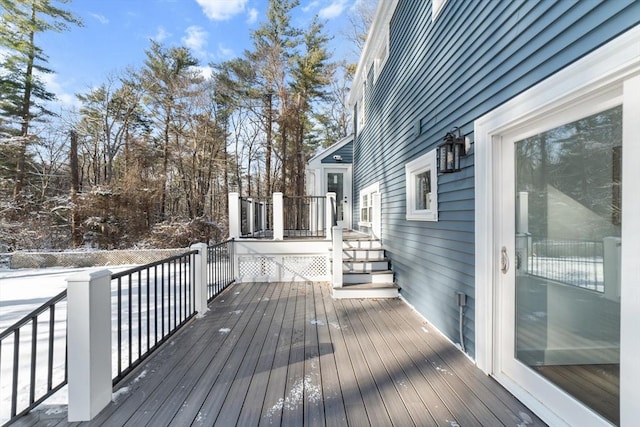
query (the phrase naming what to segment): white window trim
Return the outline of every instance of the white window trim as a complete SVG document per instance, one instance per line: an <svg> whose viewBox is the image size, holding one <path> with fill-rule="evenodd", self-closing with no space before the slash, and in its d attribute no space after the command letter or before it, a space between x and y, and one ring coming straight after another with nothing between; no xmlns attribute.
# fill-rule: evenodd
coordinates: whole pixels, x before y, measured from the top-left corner
<svg viewBox="0 0 640 427"><path fill-rule="evenodd" d="M368 196L369 201L368 205L373 208L372 196L380 191L379 187L379 182L370 185L364 188L360 191L359 198L359 208L361 213L363 202L364 196ZM369 221L361 221L362 217L360 213L359 218L358 226L371 227L372 223L371 218L369 218Z"/></svg>
<svg viewBox="0 0 640 427"><path fill-rule="evenodd" d="M406 219L410 221L438 221L438 208L437 169L437 159L436 150L432 150L405 165L406 183ZM431 180L431 209L419 210L415 208L415 185L414 181L417 175L430 170Z"/></svg>
<svg viewBox="0 0 640 427"><path fill-rule="evenodd" d="M435 21L439 15L443 8L447 0L432 0L432 21Z"/></svg>
<svg viewBox="0 0 640 427"><path fill-rule="evenodd" d="M390 53L389 27L388 24L387 26L381 46L377 56L374 62L374 78L373 80L375 84L378 78L382 71L386 63Z"/></svg>
<svg viewBox="0 0 640 427"><path fill-rule="evenodd" d="M499 257L495 250L498 230L493 217L498 189L494 187L493 166L498 155L497 147L503 136L538 118L542 115L559 114L569 106L575 106L606 91L619 90L624 81L625 93L636 93L640 86L640 53L638 46L640 39L640 26L636 26L605 45L495 109L475 122L475 240L475 293L476 307L483 307L476 311L476 363L486 374L495 374L494 356L497 346L495 292L494 283ZM635 358L640 350L640 336L626 332L621 335L621 348L629 348L621 356L620 412L622 425L634 423L640 394L637 382L640 377L640 368L635 361L624 358L630 354ZM621 330L633 330L637 322L640 297L640 288L627 286L622 289ZM631 229L640 230L640 223L636 215L640 199L635 198L635 206L627 201L634 201L625 193L634 190L628 185L623 187L623 233L632 236ZM632 237L626 240L622 250L623 267L622 276L637 283L640 270L623 266L635 266L634 261L640 246ZM623 117L625 140L629 139L628 134L640 134L640 121L624 119L640 111L640 104L635 96L625 97ZM561 422L543 405L529 397L524 390L521 394L511 388L519 398L545 420ZM628 166L637 159L636 153L640 153L640 143L625 148L622 171L625 175L634 168Z"/></svg>

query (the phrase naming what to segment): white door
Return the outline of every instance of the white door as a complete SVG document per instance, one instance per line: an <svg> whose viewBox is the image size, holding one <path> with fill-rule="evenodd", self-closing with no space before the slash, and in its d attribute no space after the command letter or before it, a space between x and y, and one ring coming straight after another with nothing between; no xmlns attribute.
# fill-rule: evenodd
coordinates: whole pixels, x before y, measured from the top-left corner
<svg viewBox="0 0 640 427"><path fill-rule="evenodd" d="M475 160L476 360L479 367L495 378L550 425L593 426L619 423L624 426L637 426L640 397L640 335L637 331L640 318L640 199L637 188L640 177L640 95L639 25L475 121Z"/></svg>
<svg viewBox="0 0 640 427"><path fill-rule="evenodd" d="M336 201L337 203L336 210L338 225L346 229L351 229L351 212L352 200L351 177L351 167L337 168L324 168L325 193L332 192L336 194Z"/></svg>
<svg viewBox="0 0 640 427"><path fill-rule="evenodd" d="M557 421L573 425L607 425L620 423L621 314L622 288L625 284L621 279L621 248L627 238L622 232L623 185L634 185L628 180L632 173L622 174L623 149L632 142L623 139L623 97L613 91L574 105L559 114L552 114L499 136L495 168L497 194L495 208L498 234L494 250L499 263L495 287L495 293L498 321L496 357L496 375L513 389L521 389L557 417Z"/></svg>

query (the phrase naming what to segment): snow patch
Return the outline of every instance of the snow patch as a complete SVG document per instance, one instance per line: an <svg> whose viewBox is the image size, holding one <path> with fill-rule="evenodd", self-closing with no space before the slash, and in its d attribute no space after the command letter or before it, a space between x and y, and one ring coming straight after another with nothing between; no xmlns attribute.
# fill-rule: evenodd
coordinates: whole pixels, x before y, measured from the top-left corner
<svg viewBox="0 0 640 427"><path fill-rule="evenodd" d="M519 416L522 422L518 424L518 427L524 427L528 425L533 423L533 421L529 414L528 414L521 411L519 412Z"/></svg>
<svg viewBox="0 0 640 427"><path fill-rule="evenodd" d="M440 372L444 374L447 374L453 376L453 374L445 368L442 367L434 363L432 363L432 364L438 372Z"/></svg>
<svg viewBox="0 0 640 427"><path fill-rule="evenodd" d="M323 326L326 324L321 320L314 320L316 319L312 320L309 322L313 325Z"/></svg>
<svg viewBox="0 0 640 427"><path fill-rule="evenodd" d="M314 384L310 375L306 375L304 379L300 379L295 382L285 399L280 398L269 410L266 415L270 417L284 409L289 410L294 410L299 405L303 403L303 399L306 395L306 400L311 403L316 403L322 400L322 394L320 386Z"/></svg>
<svg viewBox="0 0 640 427"><path fill-rule="evenodd" d="M221 333L225 333L225 334L230 332L232 330L229 328L220 328L219 331Z"/></svg>
<svg viewBox="0 0 640 427"><path fill-rule="evenodd" d="M421 328L425 333L429 333L429 330L427 328L423 327Z"/></svg>
<svg viewBox="0 0 640 427"><path fill-rule="evenodd" d="M141 379L145 378L147 374L147 370L143 370L133 381L132 383L136 383L140 381Z"/></svg>
<svg viewBox="0 0 640 427"><path fill-rule="evenodd" d="M330 322L330 326L334 328L335 329L339 330L341 329L339 324L336 322Z"/></svg>
<svg viewBox="0 0 640 427"><path fill-rule="evenodd" d="M234 314L238 315L242 313L244 311L242 310L237 310L229 312L229 314Z"/></svg>
<svg viewBox="0 0 640 427"><path fill-rule="evenodd" d="M52 415L56 415L63 414L67 412L67 407L65 406L51 406L53 407L48 407L44 412L44 414L49 416Z"/></svg>
<svg viewBox="0 0 640 427"><path fill-rule="evenodd" d="M121 388L112 394L112 401L115 403L117 403L119 398L129 393L129 387L123 387Z"/></svg>

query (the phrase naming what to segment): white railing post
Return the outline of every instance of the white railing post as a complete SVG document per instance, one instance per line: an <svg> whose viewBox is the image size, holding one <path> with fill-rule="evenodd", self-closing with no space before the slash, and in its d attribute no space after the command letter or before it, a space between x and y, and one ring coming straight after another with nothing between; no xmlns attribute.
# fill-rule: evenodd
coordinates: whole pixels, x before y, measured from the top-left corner
<svg viewBox="0 0 640 427"><path fill-rule="evenodd" d="M333 223L334 214L334 210L337 209L336 198L336 193L332 192L326 194L325 219L326 240L332 240L332 232L334 224Z"/></svg>
<svg viewBox="0 0 640 427"><path fill-rule="evenodd" d="M252 237L255 231L255 207L254 202L252 198L247 198L248 204L248 209L247 218L249 235Z"/></svg>
<svg viewBox="0 0 640 427"><path fill-rule="evenodd" d="M89 421L108 405L112 397L111 298L111 273L108 269L91 272L82 272L67 279L67 335L68 357L68 422Z"/></svg>
<svg viewBox="0 0 640 427"><path fill-rule="evenodd" d="M267 204L264 202L260 202L260 217L261 231L266 231L267 227Z"/></svg>
<svg viewBox="0 0 640 427"><path fill-rule="evenodd" d="M228 194L229 214L229 238L236 238L240 237L241 229L241 221L240 198L239 193L233 192Z"/></svg>
<svg viewBox="0 0 640 427"><path fill-rule="evenodd" d="M319 230L325 224L318 224L318 220L319 210L318 206L321 199L313 196L309 196L309 231L315 236Z"/></svg>
<svg viewBox="0 0 640 427"><path fill-rule="evenodd" d="M338 288L343 286L343 231L341 227L337 226L332 227L332 255L333 287Z"/></svg>
<svg viewBox="0 0 640 427"><path fill-rule="evenodd" d="M283 193L277 192L273 194L273 236L274 240L283 240L284 236L284 220L283 197Z"/></svg>
<svg viewBox="0 0 640 427"><path fill-rule="evenodd" d="M195 256L195 263L194 267L195 271L195 291L194 295L195 299L195 310L198 312L197 317L202 317L208 310L208 306L207 302L208 296L207 292L208 278L208 246L204 243L196 243L189 248L192 250L196 250L199 252Z"/></svg>

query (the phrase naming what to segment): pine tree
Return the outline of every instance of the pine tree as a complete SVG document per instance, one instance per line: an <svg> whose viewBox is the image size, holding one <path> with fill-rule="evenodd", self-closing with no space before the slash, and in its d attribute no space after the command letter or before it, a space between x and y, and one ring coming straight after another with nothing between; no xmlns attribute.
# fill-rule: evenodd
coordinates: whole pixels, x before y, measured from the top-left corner
<svg viewBox="0 0 640 427"><path fill-rule="evenodd" d="M50 113L42 103L53 100L56 96L47 90L39 75L53 72L47 66L47 55L36 43L36 35L48 31L60 32L68 29L68 24L81 25L81 21L69 11L54 6L50 0L0 0L1 12L0 19L0 46L9 51L0 65L0 112L10 129L10 133L17 137L16 166L14 193L14 200L19 201L24 188L27 148L32 139L30 128L33 121ZM70 0L58 0L59 3L67 4Z"/></svg>
<svg viewBox="0 0 640 427"><path fill-rule="evenodd" d="M175 114L181 97L194 81L195 77L192 67L198 65L198 61L193 56L187 47L178 47L166 48L156 42L152 42L151 48L147 50L143 68L138 79L140 84L146 95L146 103L150 107L151 116L161 130L162 158L163 163L162 170L161 207L161 219L166 218L170 149L170 141ZM178 137L174 131L174 137Z"/></svg>
<svg viewBox="0 0 640 427"><path fill-rule="evenodd" d="M304 180L304 170L308 155L313 147L305 144L306 140L310 143L308 135L311 130L311 119L313 107L316 102L326 97L326 88L330 82L330 73L329 54L327 50L328 36L323 32L324 28L322 23L314 18L304 35L304 52L296 56L292 74L293 81L292 86L295 101L294 110L297 116L295 124L296 132L294 136L294 160L290 165L294 191L296 195L303 196L305 191Z"/></svg>
<svg viewBox="0 0 640 427"><path fill-rule="evenodd" d="M266 140L265 169L266 190L268 194L273 190L272 175L273 123L277 121L280 141L280 151L283 167L287 161L289 105L287 78L288 73L295 50L299 43L300 31L291 25L291 10L299 4L299 0L270 0L267 15L267 20L253 33L254 51L249 54L249 61L256 64L257 73L262 79L262 89L264 93L266 120ZM281 192L286 184L286 168L282 167ZM279 107L278 118L274 117L274 108L277 101Z"/></svg>

